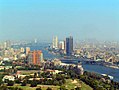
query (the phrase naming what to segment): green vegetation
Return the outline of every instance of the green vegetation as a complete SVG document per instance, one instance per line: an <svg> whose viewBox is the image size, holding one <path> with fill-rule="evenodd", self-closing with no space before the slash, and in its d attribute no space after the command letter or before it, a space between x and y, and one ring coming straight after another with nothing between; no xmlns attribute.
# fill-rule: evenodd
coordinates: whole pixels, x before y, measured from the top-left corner
<svg viewBox="0 0 119 90"><path fill-rule="evenodd" d="M16 87L10 87L4 86L0 86L0 90L24 90L22 88Z"/></svg>
<svg viewBox="0 0 119 90"><path fill-rule="evenodd" d="M8 86L13 86L14 84L14 82L12 81L8 81L7 87Z"/></svg>
<svg viewBox="0 0 119 90"><path fill-rule="evenodd" d="M80 76L79 79L86 83L86 84L91 86L94 90L119 90L119 83L118 82L114 82L109 79L108 77L104 77L96 74L96 73L85 72L84 75Z"/></svg>
<svg viewBox="0 0 119 90"><path fill-rule="evenodd" d="M90 86L81 81L80 80L81 86L81 90L93 90Z"/></svg>
<svg viewBox="0 0 119 90"><path fill-rule="evenodd" d="M4 70L4 72L0 74L0 85L1 85L0 90L2 90L1 88L11 88L8 90L12 90L10 89L13 88L13 90L19 89L26 90L45 90L94 90L92 89L97 90L119 90L119 83L117 82L112 81L107 77L102 76L92 72L84 72L84 75L80 75L80 72L76 70L78 69L76 67L70 66L68 68L65 66L62 67L58 66L58 67L53 65L55 64L51 63L50 64L46 64L44 67L44 70L41 71L39 68L41 67L37 65L36 66L30 65L31 66L27 65L23 67L25 67L25 70L23 70L22 75L23 73L25 77L19 78L20 77L15 77L15 81L13 82L14 81L5 80L5 82L2 82L2 77L3 79L4 75L8 75L11 74L12 76L14 72L15 74L17 70L13 67L10 69L8 69ZM63 71L57 74L55 73L54 75L54 70L56 70ZM33 67L33 70L29 68L32 67ZM7 86L4 87L4 84L8 86L6 87Z"/></svg>
<svg viewBox="0 0 119 90"><path fill-rule="evenodd" d="M71 90L72 89L72 90L75 90L75 88L80 87L82 85L81 90L94 90L89 86L84 83L83 82L78 80L77 78L76 80L68 79L66 80L66 83L63 85L62 86L52 86L52 85L38 85L36 87L30 87L30 84L27 84L26 86L22 86L20 84L16 84L14 86L8 86L10 88L11 87L11 88L16 88L17 87L17 88L20 88L20 90L36 90L37 89L37 90L40 90L41 87L41 90ZM76 90L79 90L79 89L76 89ZM14 89L11 89L14 90ZM48 89L48 88L50 88ZM15 90L17 90L15 89ZM1 90L1 89L0 89Z"/></svg>
<svg viewBox="0 0 119 90"><path fill-rule="evenodd" d="M82 88L80 89L83 90L94 90L89 86L87 85L83 82L77 79L71 80L73 79L67 79L65 84L63 86L67 87L65 88L69 90L74 89L78 87Z"/></svg>
<svg viewBox="0 0 119 90"><path fill-rule="evenodd" d="M45 90L49 87L53 90L58 90L59 88L59 86L46 85L39 85L36 87L30 87L29 83L27 86L21 86L16 84L16 85L10 87L15 87L13 88L17 87L22 89L23 90L35 90L39 88L42 88L40 89ZM0 90L1 90L1 89L0 88Z"/></svg>

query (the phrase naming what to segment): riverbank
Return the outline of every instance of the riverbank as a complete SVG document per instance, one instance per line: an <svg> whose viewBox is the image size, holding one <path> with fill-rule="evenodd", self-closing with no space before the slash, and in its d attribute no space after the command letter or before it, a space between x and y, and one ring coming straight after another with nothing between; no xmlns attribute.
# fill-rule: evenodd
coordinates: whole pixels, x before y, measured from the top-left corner
<svg viewBox="0 0 119 90"><path fill-rule="evenodd" d="M105 74L103 73L110 75L114 77L114 81L118 81L119 83L119 76L118 78L119 74L119 69L114 68L110 67L103 66L99 65L95 65L83 64L83 67L85 71L89 71L94 72L101 74ZM43 54L44 54L44 58L46 59L50 59L51 60L55 58L62 58L56 55L54 55L48 52L49 51L43 48L49 46L46 44L40 44L38 45L30 45L30 49L33 50L42 50ZM27 45L25 46L21 46L23 47L27 47ZM86 59L82 59L82 58L79 60L84 60ZM19 47L21 47L20 45Z"/></svg>

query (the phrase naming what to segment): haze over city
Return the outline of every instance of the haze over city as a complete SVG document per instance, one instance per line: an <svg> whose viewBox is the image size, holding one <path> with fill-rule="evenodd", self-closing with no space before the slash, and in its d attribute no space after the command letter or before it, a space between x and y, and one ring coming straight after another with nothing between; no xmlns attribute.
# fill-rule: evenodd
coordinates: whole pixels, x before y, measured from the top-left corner
<svg viewBox="0 0 119 90"><path fill-rule="evenodd" d="M119 90L119 0L0 0L0 90Z"/></svg>
<svg viewBox="0 0 119 90"><path fill-rule="evenodd" d="M0 40L4 40L8 39L15 40L30 39L39 38L41 41L46 40L52 40L53 35L57 35L60 39L66 38L65 37L70 35L74 37L76 39L82 39L80 40L87 39L108 40L114 40L119 41L119 10L119 0L68 0L57 0L0 0Z"/></svg>

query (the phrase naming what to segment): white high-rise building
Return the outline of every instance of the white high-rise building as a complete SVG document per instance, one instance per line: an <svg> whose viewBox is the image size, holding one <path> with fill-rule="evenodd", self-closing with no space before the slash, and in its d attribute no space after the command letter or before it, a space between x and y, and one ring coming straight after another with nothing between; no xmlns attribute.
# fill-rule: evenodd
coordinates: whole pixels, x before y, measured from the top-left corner
<svg viewBox="0 0 119 90"><path fill-rule="evenodd" d="M25 49L22 47L21 46L20 52L23 53L24 53Z"/></svg>
<svg viewBox="0 0 119 90"><path fill-rule="evenodd" d="M26 54L27 56L30 51L30 47L26 47Z"/></svg>
<svg viewBox="0 0 119 90"><path fill-rule="evenodd" d="M11 46L11 41L8 40L4 42L4 48L10 48Z"/></svg>
<svg viewBox="0 0 119 90"><path fill-rule="evenodd" d="M4 48L7 48L7 42L4 42Z"/></svg>
<svg viewBox="0 0 119 90"><path fill-rule="evenodd" d="M40 59L42 63L44 59L43 57L43 53L41 53L41 56Z"/></svg>
<svg viewBox="0 0 119 90"><path fill-rule="evenodd" d="M65 49L65 41L60 41L59 44L59 48L63 50Z"/></svg>
<svg viewBox="0 0 119 90"><path fill-rule="evenodd" d="M52 48L57 49L58 49L58 37L56 36L57 37L53 37L53 44Z"/></svg>

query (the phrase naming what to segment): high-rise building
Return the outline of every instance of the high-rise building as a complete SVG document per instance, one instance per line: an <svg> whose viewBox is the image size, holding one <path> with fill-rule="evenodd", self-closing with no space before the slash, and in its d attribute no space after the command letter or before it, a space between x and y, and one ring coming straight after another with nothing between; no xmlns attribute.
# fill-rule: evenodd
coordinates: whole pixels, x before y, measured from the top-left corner
<svg viewBox="0 0 119 90"><path fill-rule="evenodd" d="M25 52L24 48L22 47L21 46L20 52L23 53Z"/></svg>
<svg viewBox="0 0 119 90"><path fill-rule="evenodd" d="M43 62L43 53L41 53L40 58L41 62Z"/></svg>
<svg viewBox="0 0 119 90"><path fill-rule="evenodd" d="M73 37L69 36L71 37L67 37L66 40L66 53L68 56L72 55L73 49Z"/></svg>
<svg viewBox="0 0 119 90"><path fill-rule="evenodd" d="M38 50L39 51L33 51L29 52L27 60L29 64L39 65L43 60L43 55L42 51Z"/></svg>
<svg viewBox="0 0 119 90"><path fill-rule="evenodd" d="M58 49L58 37L56 36L57 37L53 37L53 44L52 48L57 49Z"/></svg>
<svg viewBox="0 0 119 90"><path fill-rule="evenodd" d="M11 41L8 40L4 42L4 48L7 49L5 48L10 48L11 46Z"/></svg>
<svg viewBox="0 0 119 90"><path fill-rule="evenodd" d="M59 44L59 48L63 50L65 49L65 41L60 41Z"/></svg>
<svg viewBox="0 0 119 90"><path fill-rule="evenodd" d="M26 47L26 54L27 56L30 51L30 47Z"/></svg>
<svg viewBox="0 0 119 90"><path fill-rule="evenodd" d="M7 46L7 42L4 42L4 47L6 50Z"/></svg>

